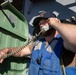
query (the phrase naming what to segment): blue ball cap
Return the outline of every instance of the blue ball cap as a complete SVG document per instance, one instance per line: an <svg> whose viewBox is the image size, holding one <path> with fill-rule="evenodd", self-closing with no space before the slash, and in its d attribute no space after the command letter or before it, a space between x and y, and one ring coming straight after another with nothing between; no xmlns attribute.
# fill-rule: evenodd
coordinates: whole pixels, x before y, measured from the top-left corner
<svg viewBox="0 0 76 75"><path fill-rule="evenodd" d="M45 19L47 19L52 17L56 17L57 16L53 13L49 12L45 12L45 13L40 14L40 17L36 17L33 22L33 26L35 27L40 25L39 24L40 20Z"/></svg>

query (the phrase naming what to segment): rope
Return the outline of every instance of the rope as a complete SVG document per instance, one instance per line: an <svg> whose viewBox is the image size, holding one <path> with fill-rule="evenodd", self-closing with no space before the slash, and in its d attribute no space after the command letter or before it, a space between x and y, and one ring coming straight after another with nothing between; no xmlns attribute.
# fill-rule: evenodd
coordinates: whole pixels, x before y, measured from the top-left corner
<svg viewBox="0 0 76 75"><path fill-rule="evenodd" d="M61 65L63 73L63 75L66 75L65 67L63 62L62 55L60 61L61 59Z"/></svg>

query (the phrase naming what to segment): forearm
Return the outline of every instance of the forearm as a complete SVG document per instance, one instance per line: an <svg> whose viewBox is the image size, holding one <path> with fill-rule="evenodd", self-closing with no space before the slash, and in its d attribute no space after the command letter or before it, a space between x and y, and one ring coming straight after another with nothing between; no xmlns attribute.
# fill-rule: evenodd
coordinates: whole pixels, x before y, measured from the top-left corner
<svg viewBox="0 0 76 75"><path fill-rule="evenodd" d="M21 50L19 52L18 50L20 49L20 47L4 48L0 50L0 52L3 52L5 55L11 54L11 56L14 56L14 57L21 57L25 55L27 55L30 54L30 51L29 50L25 50L28 49L28 47L25 47L24 49ZM16 51L18 51L16 54ZM14 54L13 52L15 52ZM13 53L13 54L12 53Z"/></svg>
<svg viewBox="0 0 76 75"><path fill-rule="evenodd" d="M14 52L20 49L18 48L20 47L13 47L11 48L7 48L8 50L7 54L13 53ZM17 57L21 57L21 51L20 51L16 53L11 55L12 56Z"/></svg>
<svg viewBox="0 0 76 75"><path fill-rule="evenodd" d="M12 54L12 52L16 51L16 50L20 52L18 52L10 56L14 56L14 57L23 57L23 56L30 55L32 51L33 45L30 46L26 46L23 48L22 49L18 47L13 47L13 48L4 48L4 49L0 49L0 63L2 63L3 61L7 56L10 55L10 53ZM20 49L21 49L21 50ZM20 50L20 51L19 50Z"/></svg>
<svg viewBox="0 0 76 75"><path fill-rule="evenodd" d="M6 48L0 50L0 54L1 52L2 54L0 57L3 55L5 55L9 54L9 56L11 52L11 56L17 57L21 57L29 55L32 53L32 49L34 45L34 43L33 41L30 45L23 47L18 47ZM15 55L14 53L15 51ZM12 53L13 53L13 54L12 55Z"/></svg>
<svg viewBox="0 0 76 75"><path fill-rule="evenodd" d="M49 24L50 25L57 30L65 42L69 43L73 45L73 44L76 45L76 26L72 24L69 24L61 23L59 19L55 18L50 18L47 20Z"/></svg>
<svg viewBox="0 0 76 75"><path fill-rule="evenodd" d="M2 52L6 55L11 53L19 49L19 47L13 47L11 48L6 48L0 49L0 52ZM12 55L13 56L18 56L19 57L21 53L21 51Z"/></svg>
<svg viewBox="0 0 76 75"><path fill-rule="evenodd" d="M61 36L64 40L65 41L70 42L68 43L76 44L76 26L74 25L62 23L57 23L52 26L59 32Z"/></svg>
<svg viewBox="0 0 76 75"><path fill-rule="evenodd" d="M63 44L65 48L72 51L76 53L76 26L74 25L62 23L57 23L52 26L59 32L59 33L63 39L64 41L63 40L64 43Z"/></svg>
<svg viewBox="0 0 76 75"><path fill-rule="evenodd" d="M11 53L15 51L20 50L20 51L12 55L12 56L17 57L21 57L26 56L31 54L31 50L33 49L30 49L30 46L25 46L21 51L20 48L15 47L13 48L9 48L8 53Z"/></svg>
<svg viewBox="0 0 76 75"><path fill-rule="evenodd" d="M0 63L2 63L4 59L10 56L10 54L11 53L19 48L16 47L14 48L6 48L0 49ZM21 52L19 52L13 55L11 55L11 56L20 57L22 56L20 56Z"/></svg>

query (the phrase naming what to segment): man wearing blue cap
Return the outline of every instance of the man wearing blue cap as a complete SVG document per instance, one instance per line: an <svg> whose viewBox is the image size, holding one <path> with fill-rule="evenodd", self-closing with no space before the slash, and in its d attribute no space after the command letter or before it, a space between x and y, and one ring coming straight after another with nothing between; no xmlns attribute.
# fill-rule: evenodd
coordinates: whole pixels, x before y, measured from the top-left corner
<svg viewBox="0 0 76 75"><path fill-rule="evenodd" d="M41 36L41 38L40 38L33 43L27 46L19 52L12 56L20 57L19 56L21 57L25 55L30 55L31 53L31 60L29 68L29 75L64 75L62 74L67 75L75 75L76 73L76 65L75 67L76 63L75 59L76 47L76 27L75 25L60 23L60 20L56 18L56 16L55 15L51 13L46 12L42 14L41 15L41 16L34 19L33 26L34 26L34 30L33 35L37 34L41 31L42 31ZM17 49L15 48L8 48L4 49L1 53L0 51L1 56L5 54L9 53ZM55 38L56 34L56 30L58 31L61 36L60 38ZM3 61L3 59L1 59L0 62L1 64ZM49 27L49 28L46 27L50 26ZM61 63L60 61L61 59ZM62 68L61 66L62 64ZM43 29L45 30L42 30Z"/></svg>

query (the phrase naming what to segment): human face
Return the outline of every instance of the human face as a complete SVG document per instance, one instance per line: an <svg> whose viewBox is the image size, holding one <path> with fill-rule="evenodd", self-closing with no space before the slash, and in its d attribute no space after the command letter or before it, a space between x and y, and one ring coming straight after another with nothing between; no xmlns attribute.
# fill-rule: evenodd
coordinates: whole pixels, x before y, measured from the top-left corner
<svg viewBox="0 0 76 75"><path fill-rule="evenodd" d="M47 21L47 19L44 19L40 20L39 25L41 31L42 29L42 27L46 25L49 25ZM42 35L45 36L46 34L46 36L50 34L47 34L51 32L48 32L49 30L45 32L42 32Z"/></svg>
<svg viewBox="0 0 76 75"><path fill-rule="evenodd" d="M43 20L40 20L39 25L40 27L40 31L44 25L48 25L48 23L46 19L41 19Z"/></svg>
<svg viewBox="0 0 76 75"><path fill-rule="evenodd" d="M49 29L48 31L44 32L42 32L42 35L46 37L47 36L49 36L53 34L54 32L55 34L55 29L53 28ZM40 29L41 30L44 25L49 25L49 22L48 24L47 19L42 19L42 21L41 19L39 23Z"/></svg>

